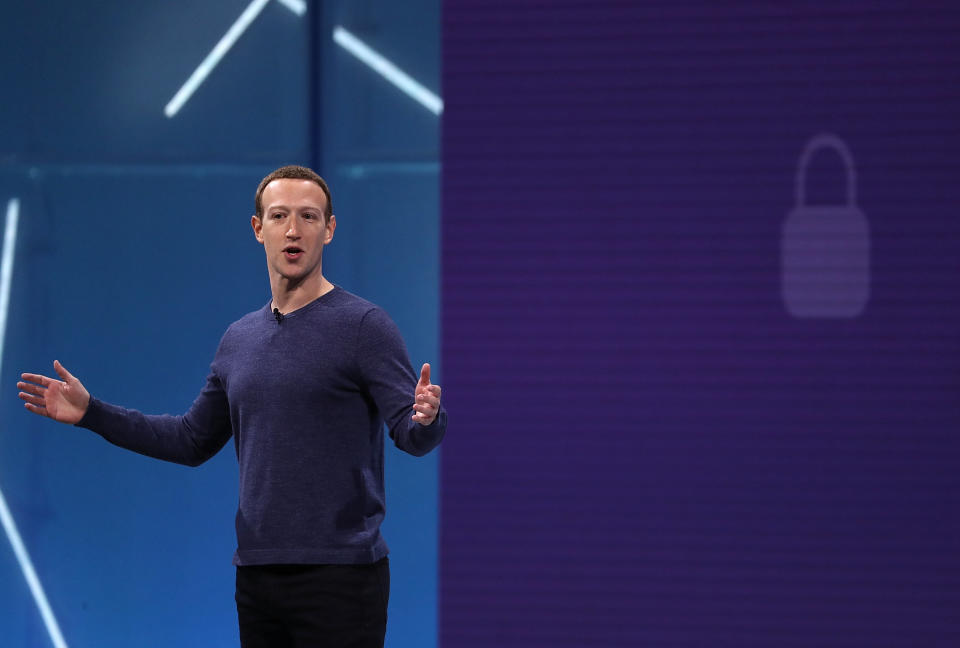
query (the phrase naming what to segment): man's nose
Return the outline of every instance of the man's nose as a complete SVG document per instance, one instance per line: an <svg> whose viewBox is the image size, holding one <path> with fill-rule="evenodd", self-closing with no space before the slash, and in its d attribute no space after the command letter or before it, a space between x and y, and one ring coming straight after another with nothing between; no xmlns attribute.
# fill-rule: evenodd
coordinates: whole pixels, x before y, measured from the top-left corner
<svg viewBox="0 0 960 648"><path fill-rule="evenodd" d="M287 238L299 238L299 235L297 227L297 219L291 218L289 222L288 228L286 234Z"/></svg>

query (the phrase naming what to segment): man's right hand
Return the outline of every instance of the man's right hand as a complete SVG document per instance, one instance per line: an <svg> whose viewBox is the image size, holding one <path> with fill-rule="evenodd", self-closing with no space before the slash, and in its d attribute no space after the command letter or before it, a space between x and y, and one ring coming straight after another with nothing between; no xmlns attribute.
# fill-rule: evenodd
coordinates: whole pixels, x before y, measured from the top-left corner
<svg viewBox="0 0 960 648"><path fill-rule="evenodd" d="M20 398L25 401L25 408L32 412L65 423L74 424L80 421L86 412L91 397L79 380L69 373L58 361L54 361L54 369L62 380L52 379L42 375L27 373L21 374L22 382L17 383Z"/></svg>

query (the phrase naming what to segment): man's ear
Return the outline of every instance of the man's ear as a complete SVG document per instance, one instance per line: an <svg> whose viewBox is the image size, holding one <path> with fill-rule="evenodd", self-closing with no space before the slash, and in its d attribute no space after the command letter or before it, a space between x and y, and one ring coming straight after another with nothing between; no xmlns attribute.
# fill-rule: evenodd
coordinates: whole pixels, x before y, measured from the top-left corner
<svg viewBox="0 0 960 648"><path fill-rule="evenodd" d="M331 214L328 220L326 228L326 232L324 244L328 244L332 241L336 227L336 220L335 215Z"/></svg>
<svg viewBox="0 0 960 648"><path fill-rule="evenodd" d="M263 244L262 231L262 220L254 214L251 218L251 225L253 229L256 238L259 243Z"/></svg>

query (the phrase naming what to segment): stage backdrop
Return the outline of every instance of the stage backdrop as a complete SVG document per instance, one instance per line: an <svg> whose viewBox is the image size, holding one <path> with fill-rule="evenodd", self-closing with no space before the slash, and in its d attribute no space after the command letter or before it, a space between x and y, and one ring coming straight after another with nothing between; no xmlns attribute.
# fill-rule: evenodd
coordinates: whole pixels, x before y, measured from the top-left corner
<svg viewBox="0 0 960 648"><path fill-rule="evenodd" d="M960 426L960 128L960 12L949 3L861 2L792 3L456 1L444 4L443 247L442 317L445 393L458 425L445 444L441 476L441 644L448 648L535 646L781 647L950 646L960 643L960 473L957 469Z"/></svg>
<svg viewBox="0 0 960 648"><path fill-rule="evenodd" d="M0 234L12 243L0 268L0 284L11 288L0 379L0 488L66 645L110 648L238 645L233 595L237 469L232 444L196 470L160 462L114 448L89 431L62 426L25 412L14 385L21 370L50 372L57 357L98 397L149 412L183 413L200 391L221 335L230 322L270 299L264 256L249 227L255 188L265 173L287 162L313 164L330 180L339 227L323 262L331 281L381 304L397 321L416 365L431 360L438 378L438 117L412 100L333 40L340 26L434 91L439 81L439 7L437 2L374 3L226 0L177 2L7 3L0 24ZM392 551L393 586L387 646L420 648L436 645L437 453L416 460L387 445L388 513L384 532ZM57 645L29 588L6 526L0 531L0 647L43 648ZM164 109L233 24L243 32L178 111Z"/></svg>

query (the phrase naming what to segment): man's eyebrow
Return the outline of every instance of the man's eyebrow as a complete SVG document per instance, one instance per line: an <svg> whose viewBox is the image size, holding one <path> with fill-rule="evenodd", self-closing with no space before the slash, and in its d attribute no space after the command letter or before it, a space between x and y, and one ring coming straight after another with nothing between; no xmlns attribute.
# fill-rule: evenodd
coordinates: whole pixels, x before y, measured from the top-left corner
<svg viewBox="0 0 960 648"><path fill-rule="evenodd" d="M265 211L291 211L291 208L285 205L280 204L278 205L269 205L265 207ZM307 205L300 208L301 211L316 211L323 212L324 208L318 205Z"/></svg>

